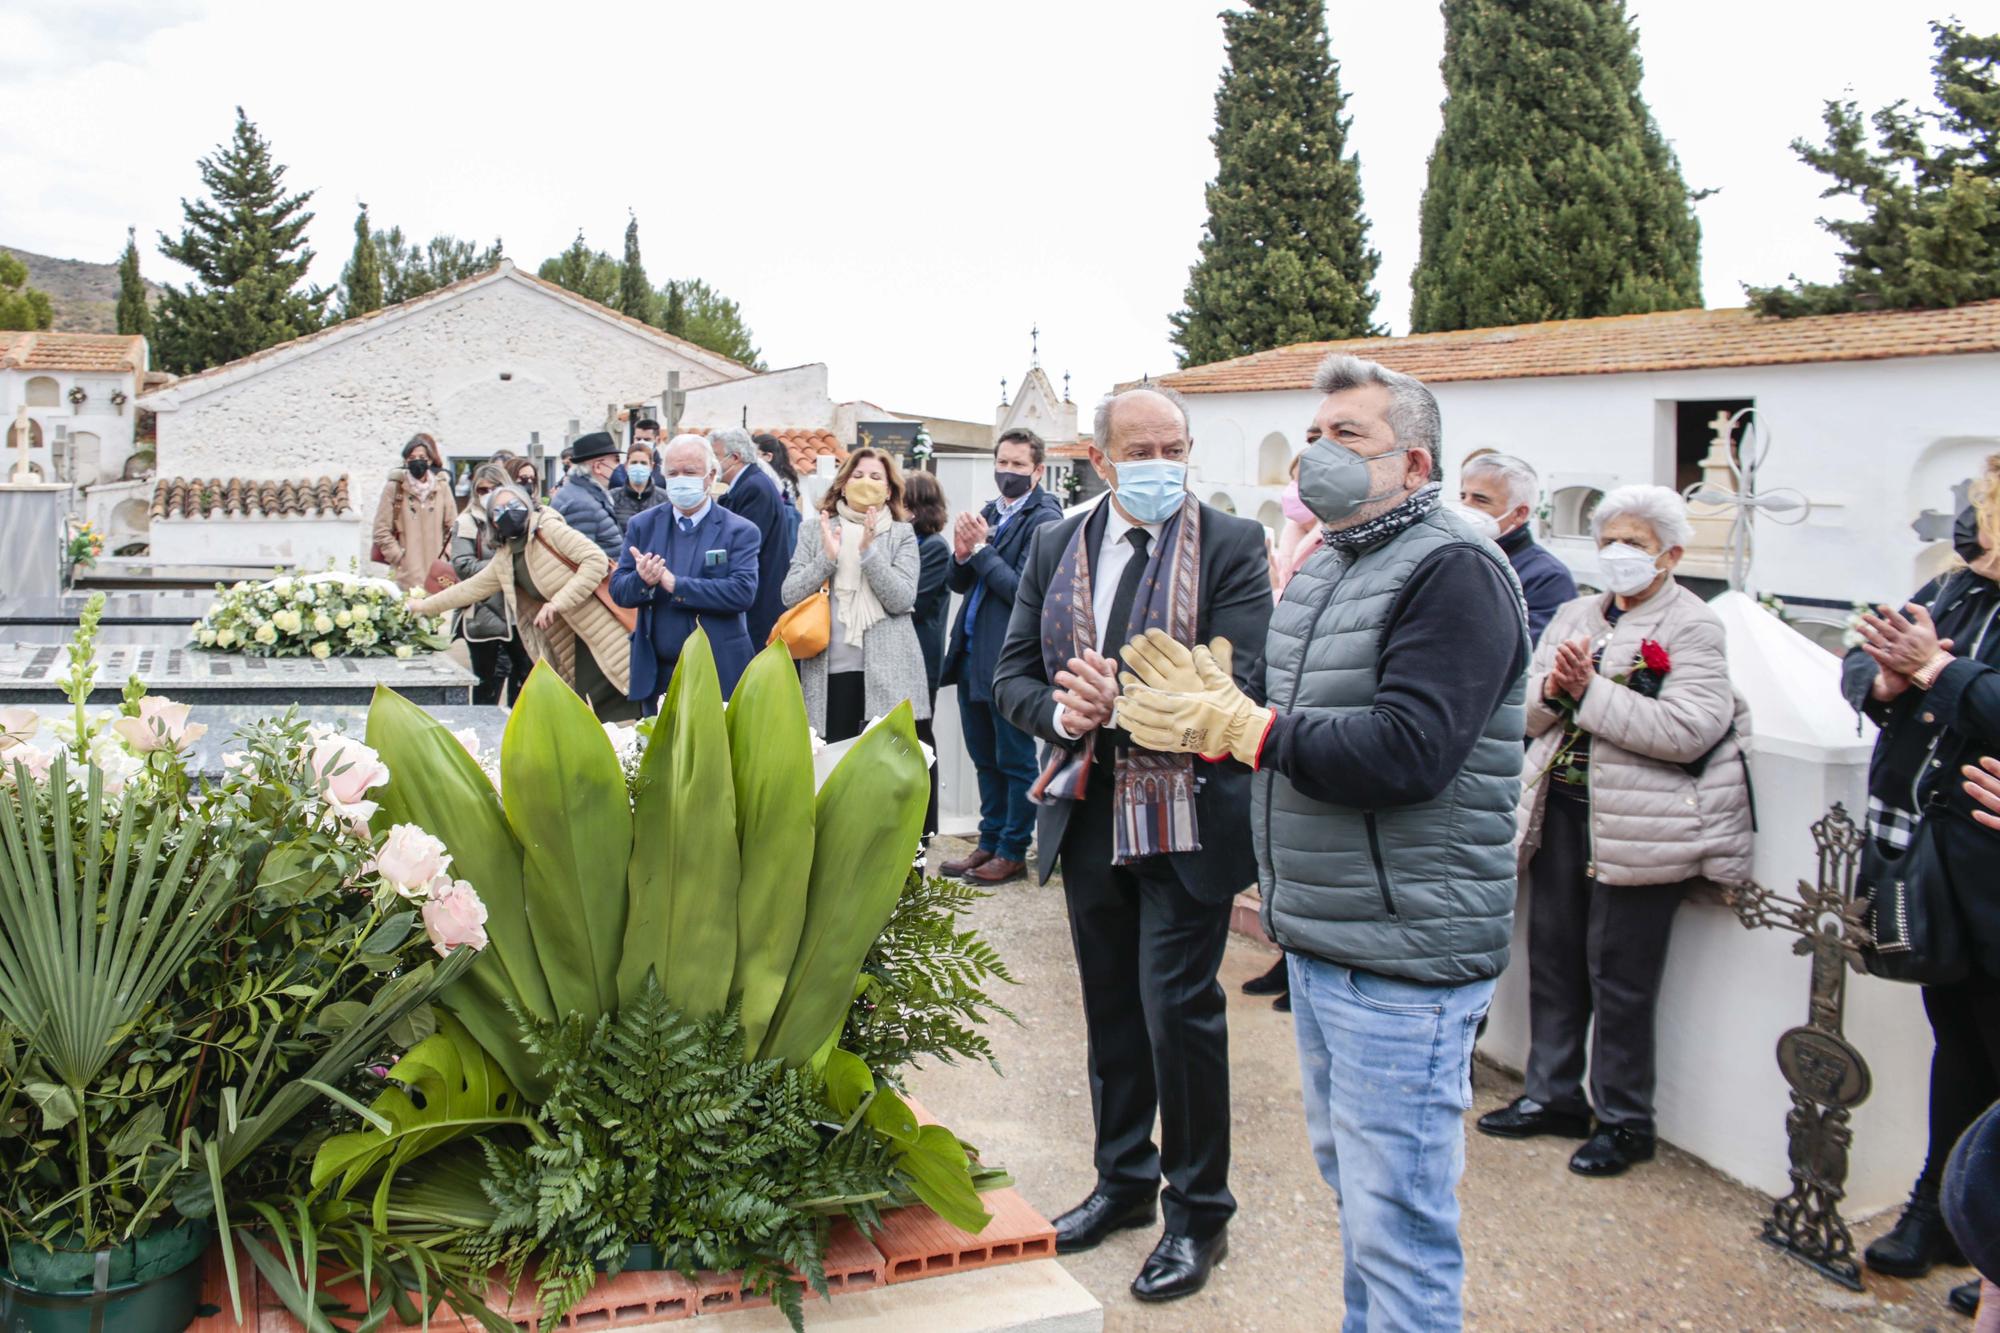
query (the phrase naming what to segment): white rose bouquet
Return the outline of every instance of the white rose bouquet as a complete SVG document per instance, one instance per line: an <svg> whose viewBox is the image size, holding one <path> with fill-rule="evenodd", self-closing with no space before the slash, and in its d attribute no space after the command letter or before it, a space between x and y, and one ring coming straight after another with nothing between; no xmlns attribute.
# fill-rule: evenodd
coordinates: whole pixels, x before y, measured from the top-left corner
<svg viewBox="0 0 2000 1333"><path fill-rule="evenodd" d="M444 618L425 618L411 613L406 593L391 580L331 571L319 574L282 576L264 583L239 582L228 587L218 584L216 605L192 626L193 641L199 648L274 657L393 656L406 659L421 651L440 651L449 645Z"/></svg>

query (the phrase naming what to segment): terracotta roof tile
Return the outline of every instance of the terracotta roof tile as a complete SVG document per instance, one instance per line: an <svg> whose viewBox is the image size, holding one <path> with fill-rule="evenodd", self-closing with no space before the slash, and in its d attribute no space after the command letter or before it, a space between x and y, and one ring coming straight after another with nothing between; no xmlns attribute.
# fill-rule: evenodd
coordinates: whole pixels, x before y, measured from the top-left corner
<svg viewBox="0 0 2000 1333"><path fill-rule="evenodd" d="M769 434L783 442L789 451L795 470L802 474L812 471L819 457L832 457L839 463L845 463L849 452L831 431L817 428L789 428L755 427L750 430L751 435ZM707 436L716 427L682 425L682 431Z"/></svg>
<svg viewBox="0 0 2000 1333"><path fill-rule="evenodd" d="M317 479L163 478L156 481L150 512L154 520L235 517L266 519L298 517L339 517L352 513L347 475Z"/></svg>
<svg viewBox="0 0 2000 1333"><path fill-rule="evenodd" d="M137 373L143 369L145 342L140 335L111 335L40 331L0 331L0 369Z"/></svg>
<svg viewBox="0 0 2000 1333"><path fill-rule="evenodd" d="M1162 375L1159 381L1184 393L1308 389L1315 366L1330 352L1352 353L1431 382L1672 371L1725 367L1848 361L2000 351L2000 299L1937 310L1870 311L1782 320L1758 316L1746 308L1678 311L1405 336L1298 344Z"/></svg>

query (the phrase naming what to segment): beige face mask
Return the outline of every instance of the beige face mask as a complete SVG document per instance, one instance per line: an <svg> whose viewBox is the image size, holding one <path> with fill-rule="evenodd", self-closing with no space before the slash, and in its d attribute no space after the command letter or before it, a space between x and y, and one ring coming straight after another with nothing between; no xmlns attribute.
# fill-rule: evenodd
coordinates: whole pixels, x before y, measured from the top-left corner
<svg viewBox="0 0 2000 1333"><path fill-rule="evenodd" d="M856 476L849 479L843 490L843 497L851 507L864 510L885 504L890 494L886 482L873 478Z"/></svg>

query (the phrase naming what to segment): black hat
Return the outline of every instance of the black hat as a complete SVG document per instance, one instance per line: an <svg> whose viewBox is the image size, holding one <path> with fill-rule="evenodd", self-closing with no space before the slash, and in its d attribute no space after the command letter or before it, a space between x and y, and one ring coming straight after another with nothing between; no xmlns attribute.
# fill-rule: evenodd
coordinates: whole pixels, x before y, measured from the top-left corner
<svg viewBox="0 0 2000 1333"><path fill-rule="evenodd" d="M617 456L620 451L613 437L607 432L600 431L582 435L571 443L572 462L580 463L604 456Z"/></svg>

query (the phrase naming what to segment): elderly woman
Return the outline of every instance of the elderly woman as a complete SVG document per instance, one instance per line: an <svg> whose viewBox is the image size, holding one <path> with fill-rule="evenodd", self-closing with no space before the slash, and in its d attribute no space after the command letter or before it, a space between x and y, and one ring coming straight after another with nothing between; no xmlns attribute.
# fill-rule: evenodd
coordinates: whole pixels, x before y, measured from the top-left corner
<svg viewBox="0 0 2000 1333"><path fill-rule="evenodd" d="M444 555L452 536L457 507L448 481L443 480L439 448L431 435L419 432L402 449L402 466L391 472L380 499L372 533L373 549L370 557L390 566L390 576L405 590L422 587L434 562Z"/></svg>
<svg viewBox="0 0 2000 1333"><path fill-rule="evenodd" d="M505 595L497 591L484 600L459 609L454 632L466 642L471 665L478 680L472 695L474 704L499 704L504 685L510 698L517 698L532 664L508 616ZM489 565L502 544L494 533L487 506L493 492L510 484L507 468L511 458L479 465L471 474L468 501L455 522L449 557L458 580L467 581Z"/></svg>
<svg viewBox="0 0 2000 1333"><path fill-rule="evenodd" d="M541 506L517 485L497 486L485 499L485 509L495 543L492 559L470 578L413 604L418 614L436 615L481 603L498 593L503 602L505 623L534 662L547 661L604 721L637 719L640 706L625 699L629 670L629 639L624 627L595 594L611 563L595 543L572 530L553 509Z"/></svg>
<svg viewBox="0 0 2000 1333"><path fill-rule="evenodd" d="M931 717L925 660L912 617L922 567L917 538L907 518L902 479L891 456L879 449L861 448L852 453L835 476L817 515L802 524L781 595L788 608L827 588L831 596L831 638L827 650L799 664L811 724L830 742L858 736L863 724L910 700L920 723Z"/></svg>
<svg viewBox="0 0 2000 1333"><path fill-rule="evenodd" d="M1927 1158L1899 1222L1864 1252L1869 1268L1897 1277L1920 1277L1935 1263L1957 1263L1960 1257L1939 1213L1939 1187L1948 1154L1975 1117L2000 1096L2000 895L1993 870L2000 865L2000 832L1981 820L1976 793L1957 778L1976 775L1979 758L2000 753L2000 455L1993 455L1972 488L1972 504L1958 514L1952 539L1960 564L1923 587L1902 608L1879 607L1858 625L1862 641L1845 659L1843 682L1847 700L1881 727L1869 770L1869 860L1898 866L1919 850L1927 854L1914 873L1965 949L1968 973L1960 980L1922 987L1923 1003L1935 1037L1930 1084Z"/></svg>
<svg viewBox="0 0 2000 1333"><path fill-rule="evenodd" d="M1730 683L1723 626L1706 604L1672 577L1692 535L1684 502L1661 486L1625 486L1605 495L1592 517L1603 593L1583 596L1560 607L1538 644L1528 675L1530 746L1517 822L1517 849L1529 893L1530 1048L1523 1097L1477 1122L1482 1132L1502 1137L1558 1136L1588 1140L1570 1159L1571 1170L1586 1176L1613 1176L1654 1155L1655 1012L1673 918L1685 893L1696 883L1737 884L1750 879L1752 816L1743 741L1748 735L1748 714ZM1589 1100L1583 1085L1587 1032L1589 1040Z"/></svg>

